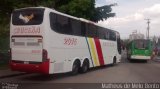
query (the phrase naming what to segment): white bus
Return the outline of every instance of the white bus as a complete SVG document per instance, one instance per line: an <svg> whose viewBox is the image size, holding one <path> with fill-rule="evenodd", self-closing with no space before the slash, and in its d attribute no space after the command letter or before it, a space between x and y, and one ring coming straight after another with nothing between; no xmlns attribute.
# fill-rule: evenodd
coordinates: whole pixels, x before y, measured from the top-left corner
<svg viewBox="0 0 160 89"><path fill-rule="evenodd" d="M118 32L99 26L97 24L87 20L75 17L65 14L59 12L55 10L43 7L28 7L30 8L25 8L14 10L11 17L10 30L10 39L11 57L10 68L14 71L19 71L33 73L51 74L58 73L72 72L72 74L76 74L80 72L85 73L89 68L94 67L101 66L109 64L114 64L120 62L121 54L120 36Z"/></svg>

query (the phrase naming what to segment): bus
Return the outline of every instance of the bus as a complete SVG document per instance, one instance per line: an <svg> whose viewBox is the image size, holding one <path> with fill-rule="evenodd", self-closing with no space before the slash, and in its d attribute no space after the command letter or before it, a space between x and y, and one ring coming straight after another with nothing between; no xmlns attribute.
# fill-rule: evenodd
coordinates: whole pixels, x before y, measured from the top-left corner
<svg viewBox="0 0 160 89"><path fill-rule="evenodd" d="M90 21L65 14L49 8L45 7L29 7L25 8L14 10L11 16L10 31L10 47L11 57L10 66L11 70L15 71L19 71L31 73L52 74L58 73L62 73L71 72L72 74L85 73L90 68L101 66L109 64L116 64L120 61L121 55L120 34L116 31L109 29L105 28Z"/></svg>
<svg viewBox="0 0 160 89"><path fill-rule="evenodd" d="M152 42L150 40L142 39L134 39L136 40L131 40L133 41L129 42L127 50L127 58L130 60L134 60L132 59L137 60L143 60L147 62L150 58L151 60L152 50Z"/></svg>

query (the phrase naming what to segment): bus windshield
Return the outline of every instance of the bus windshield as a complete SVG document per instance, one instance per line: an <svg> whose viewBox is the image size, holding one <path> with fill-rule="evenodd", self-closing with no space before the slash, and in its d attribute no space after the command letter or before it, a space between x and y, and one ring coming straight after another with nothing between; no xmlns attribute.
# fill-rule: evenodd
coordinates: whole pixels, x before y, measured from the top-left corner
<svg viewBox="0 0 160 89"><path fill-rule="evenodd" d="M29 8L27 9L23 9L14 11L12 17L12 24L15 25L38 25L42 23L44 14L44 9L42 8Z"/></svg>
<svg viewBox="0 0 160 89"><path fill-rule="evenodd" d="M134 40L135 48L140 49L147 49L148 47L148 45L149 41L147 40L135 40L135 42Z"/></svg>

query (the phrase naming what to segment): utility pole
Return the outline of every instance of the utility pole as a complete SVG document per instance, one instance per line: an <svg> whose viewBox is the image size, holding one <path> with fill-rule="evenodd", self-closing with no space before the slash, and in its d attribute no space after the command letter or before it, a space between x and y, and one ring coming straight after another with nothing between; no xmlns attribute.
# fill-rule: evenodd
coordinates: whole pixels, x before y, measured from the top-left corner
<svg viewBox="0 0 160 89"><path fill-rule="evenodd" d="M147 20L147 26L148 24L147 31L148 34L146 35L147 39L149 39L149 35L150 25L150 19L144 19Z"/></svg>

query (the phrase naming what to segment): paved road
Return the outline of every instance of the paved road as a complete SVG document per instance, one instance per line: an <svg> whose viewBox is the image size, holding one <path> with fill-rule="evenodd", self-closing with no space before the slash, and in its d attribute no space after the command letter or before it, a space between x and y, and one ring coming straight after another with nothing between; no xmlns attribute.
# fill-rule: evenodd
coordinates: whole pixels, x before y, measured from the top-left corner
<svg viewBox="0 0 160 89"><path fill-rule="evenodd" d="M138 83L142 82L159 82L160 84L160 63L149 61L151 62L145 63L121 63L113 67L108 66L94 69L91 69L88 73L76 75L77 76L71 76L68 74L62 74L47 76L36 74L25 74L23 73L15 75L16 76L1 77L0 82L8 82L6 81L15 82L22 82L26 83L30 82L39 83L43 82L50 83L119 83L134 82Z"/></svg>
<svg viewBox="0 0 160 89"><path fill-rule="evenodd" d="M48 86L47 84L60 83L160 83L160 63L158 62L150 61L147 63L142 62L140 61L136 61L131 63L126 60L124 56L122 62L115 66L107 66L99 68L92 69L88 72L84 74L80 74L75 76L71 76L67 73L68 74L59 74L48 76L41 75L37 74L27 74L23 73L12 76L5 76L0 77L0 82L4 83L8 82L15 83L36 83L37 86L43 86L43 84L46 84Z"/></svg>

